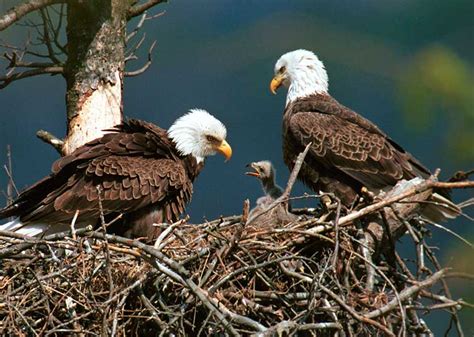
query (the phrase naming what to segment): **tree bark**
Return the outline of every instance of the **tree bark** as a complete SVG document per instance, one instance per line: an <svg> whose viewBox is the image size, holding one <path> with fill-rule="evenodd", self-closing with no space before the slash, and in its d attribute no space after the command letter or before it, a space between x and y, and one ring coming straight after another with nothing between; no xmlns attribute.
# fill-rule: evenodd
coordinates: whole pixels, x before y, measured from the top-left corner
<svg viewBox="0 0 474 337"><path fill-rule="evenodd" d="M67 83L66 101L68 126L62 152L67 155L83 144L103 135L105 130L113 127L122 121L122 98L125 46L127 14L131 4L131 0L89 0L85 1L72 1L68 3L67 15L68 21L66 30L68 43L67 47L68 57L65 68L65 75Z"/></svg>

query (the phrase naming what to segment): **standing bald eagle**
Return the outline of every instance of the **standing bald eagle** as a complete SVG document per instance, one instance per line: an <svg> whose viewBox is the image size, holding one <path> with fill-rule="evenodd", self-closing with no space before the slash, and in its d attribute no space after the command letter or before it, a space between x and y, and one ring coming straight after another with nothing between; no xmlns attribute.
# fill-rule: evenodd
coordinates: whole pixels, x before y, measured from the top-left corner
<svg viewBox="0 0 474 337"><path fill-rule="evenodd" d="M52 165L52 173L21 193L14 203L0 211L0 218L16 217L12 222L2 225L0 229L19 230L26 234L35 235L47 230L49 225L55 231L70 224L76 212L78 212L77 225L98 225L100 214L99 199L107 222L122 214L122 218L114 224L115 232L131 237L143 237L154 238L160 230L152 224L176 221L183 212L186 204L190 201L193 190L193 183L203 166L205 157L219 152L229 159L233 153L226 139L226 128L221 122L204 110L194 109L174 122L168 132L153 124L138 120L130 120L116 127L102 137L85 144L69 155L59 159Z"/></svg>
<svg viewBox="0 0 474 337"><path fill-rule="evenodd" d="M328 94L328 76L323 64L314 53L306 50L296 50L282 55L275 65L275 75L269 87L274 94L282 84L289 88L283 118L283 155L285 163L291 170L298 154L311 142L312 144L300 172L299 177L304 183L317 192L321 191L333 193L348 207L360 193L363 186L375 193L391 188L400 180L418 177L427 178L431 173L415 158L385 134L374 124L338 102ZM442 205L431 205L422 213L432 219L452 217L458 214L459 209L445 197L435 193L433 197Z"/></svg>

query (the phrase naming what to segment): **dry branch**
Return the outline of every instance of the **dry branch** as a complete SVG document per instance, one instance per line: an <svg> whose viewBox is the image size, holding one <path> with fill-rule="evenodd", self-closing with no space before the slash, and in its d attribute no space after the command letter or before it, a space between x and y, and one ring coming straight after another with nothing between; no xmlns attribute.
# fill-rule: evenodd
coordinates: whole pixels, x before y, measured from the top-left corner
<svg viewBox="0 0 474 337"><path fill-rule="evenodd" d="M154 41L151 45L148 52L148 57L146 63L140 68L134 71L128 71L124 72L124 75L127 77L132 77L140 75L143 73L151 66L152 62L152 52L156 44L156 41Z"/></svg>
<svg viewBox="0 0 474 337"><path fill-rule="evenodd" d="M28 14L39 9L42 9L48 6L53 4L64 3L67 1L65 0L31 0L24 3L18 5L10 9L4 14L0 18L0 31L4 30Z"/></svg>
<svg viewBox="0 0 474 337"><path fill-rule="evenodd" d="M422 290L424 288L431 286L445 276L447 272L447 269L443 269L438 271L434 274L426 279L400 292L400 300L404 301L411 297ZM375 318L379 316L384 315L388 313L393 310L395 310L399 303L394 299L385 305L385 306L375 310L364 316L370 318Z"/></svg>
<svg viewBox="0 0 474 337"><path fill-rule="evenodd" d="M30 70L10 74L2 76L0 76L0 89L3 89L11 83L18 80L30 77L48 74L50 75L63 74L65 69L61 66L57 66L53 65L39 68L35 68Z"/></svg>
<svg viewBox="0 0 474 337"><path fill-rule="evenodd" d="M141 4L137 4L130 8L128 12L128 18L130 19L134 17L138 16L142 14L149 9L156 5L167 1L165 0L148 0Z"/></svg>
<svg viewBox="0 0 474 337"><path fill-rule="evenodd" d="M38 130L36 134L38 138L45 142L45 143L49 144L55 148L57 152L61 155L64 155L63 150L64 141L58 138L49 132L44 130Z"/></svg>

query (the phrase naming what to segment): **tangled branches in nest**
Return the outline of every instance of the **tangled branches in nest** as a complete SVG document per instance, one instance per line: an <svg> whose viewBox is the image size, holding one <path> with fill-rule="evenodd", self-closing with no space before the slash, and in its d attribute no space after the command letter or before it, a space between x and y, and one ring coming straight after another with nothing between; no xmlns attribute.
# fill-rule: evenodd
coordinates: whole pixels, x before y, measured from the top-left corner
<svg viewBox="0 0 474 337"><path fill-rule="evenodd" d="M42 238L30 238L6 231L0 232L0 334L5 335L150 335L165 336L248 335L269 336L292 335L344 336L377 335L431 335L430 328L418 314L435 310L449 310L460 336L463 332L456 311L473 305L460 300L452 299L445 279L457 275L442 267L425 241L426 227L417 219L405 220L404 209L394 210L397 201L418 197L439 182L430 180L343 215L340 206L317 217L304 210L291 221L278 224L261 220L265 214L284 205L292 185L293 174L284 195L267 210L248 216L248 201L244 205L243 214L194 225L182 221L165 227L153 246L88 228L53 234ZM397 253L394 238L387 233L409 232L418 253L416 261L410 264ZM391 222L390 217L403 216Z"/></svg>

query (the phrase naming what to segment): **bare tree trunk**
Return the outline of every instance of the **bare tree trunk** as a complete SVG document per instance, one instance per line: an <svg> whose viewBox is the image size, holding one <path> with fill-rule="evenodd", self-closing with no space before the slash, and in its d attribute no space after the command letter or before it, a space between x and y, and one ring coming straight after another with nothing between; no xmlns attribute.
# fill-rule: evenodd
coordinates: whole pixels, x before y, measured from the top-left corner
<svg viewBox="0 0 474 337"><path fill-rule="evenodd" d="M72 1L68 3L67 46L68 56L65 68L65 75L67 83L67 91L66 96L68 127L62 150L63 154L69 154L77 148L87 142L103 135L105 129L109 129L118 124L122 121L122 98L127 12L131 4L129 0L88 0L86 1Z"/></svg>
<svg viewBox="0 0 474 337"><path fill-rule="evenodd" d="M23 59L27 56L36 55L35 50L19 52L24 47L2 46L10 52L5 52L4 57L10 62L6 69L12 69L0 75L0 90L15 81L30 77L48 74L54 75L61 74L65 77L67 84L66 102L67 110L67 135L63 141L45 130L39 130L36 136L52 146L62 155L67 155L86 142L102 136L106 130L122 122L122 96L124 76L135 76L144 72L151 65L151 54L156 41L152 43L148 53L148 60L142 68L131 72L125 72L125 60L126 28L127 22L137 16L142 16L130 37L135 36L146 20L157 16L147 17L146 11L165 0L26 0L0 15L0 32L31 13L38 11L43 21L35 27L40 41L47 51L48 62ZM67 41L66 46L60 41L63 12L66 7L67 25L66 29ZM51 7L57 5L55 12L60 18L56 21L51 20ZM141 39L131 52L132 56L142 43ZM65 52L66 60L62 57Z"/></svg>

